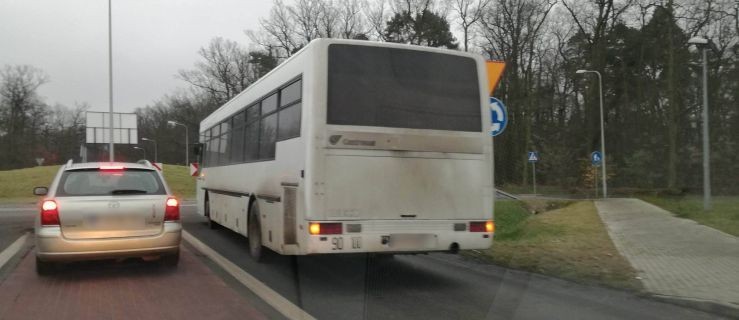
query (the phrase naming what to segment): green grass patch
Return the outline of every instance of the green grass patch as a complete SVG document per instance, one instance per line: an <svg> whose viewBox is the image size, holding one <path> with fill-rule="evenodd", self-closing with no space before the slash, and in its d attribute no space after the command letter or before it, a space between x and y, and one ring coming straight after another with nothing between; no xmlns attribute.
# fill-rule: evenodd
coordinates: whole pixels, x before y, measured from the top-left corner
<svg viewBox="0 0 739 320"><path fill-rule="evenodd" d="M598 215L595 207L591 201L580 201L558 209L538 214L532 214L527 209L527 204L517 201L501 201L496 203L495 221L496 225L495 241L490 249L477 252L478 255L498 265L550 275L584 283L596 284L622 288L639 290L642 286L636 278L636 273L625 258L618 253Z"/></svg>
<svg viewBox="0 0 739 320"><path fill-rule="evenodd" d="M12 203L35 202L36 198L32 193L34 187L40 186L44 186L48 187L51 183L59 169L58 165L52 166L43 166L13 170L0 171L0 203ZM180 198L194 198L195 192L195 177L189 176L189 168L184 166L170 165L165 164L163 174L165 179L175 195Z"/></svg>
<svg viewBox="0 0 739 320"><path fill-rule="evenodd" d="M190 176L188 167L176 165L169 165L165 164L163 170L163 175L168 185L177 198L184 199L191 199L195 197L195 177Z"/></svg>
<svg viewBox="0 0 739 320"><path fill-rule="evenodd" d="M703 199L699 196L671 197L665 197L645 196L640 199L649 202L675 214L676 216L693 220L699 223L722 231L735 236L739 236L739 197L730 197L724 196L712 198L712 210L706 211L703 210Z"/></svg>
<svg viewBox="0 0 739 320"><path fill-rule="evenodd" d="M44 186L48 187L52 181L59 168L58 164L51 166L43 166L14 170L0 171L0 202L35 202L36 198L33 194L33 188L39 186Z"/></svg>

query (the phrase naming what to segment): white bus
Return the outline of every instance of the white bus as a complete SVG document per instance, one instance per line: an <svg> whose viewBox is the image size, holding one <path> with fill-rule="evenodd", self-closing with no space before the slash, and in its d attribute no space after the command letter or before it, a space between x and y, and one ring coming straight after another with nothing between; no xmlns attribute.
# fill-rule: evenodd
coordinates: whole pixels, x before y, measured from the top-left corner
<svg viewBox="0 0 739 320"><path fill-rule="evenodd" d="M410 253L487 248L491 246L494 228L493 215L492 145L488 133L490 126L485 61L481 56L457 51L399 44L352 40L316 39L200 122L202 172L197 180L197 211L209 219L212 227L223 226L247 237L251 255L259 260L265 247L284 255L369 252L380 253Z"/></svg>

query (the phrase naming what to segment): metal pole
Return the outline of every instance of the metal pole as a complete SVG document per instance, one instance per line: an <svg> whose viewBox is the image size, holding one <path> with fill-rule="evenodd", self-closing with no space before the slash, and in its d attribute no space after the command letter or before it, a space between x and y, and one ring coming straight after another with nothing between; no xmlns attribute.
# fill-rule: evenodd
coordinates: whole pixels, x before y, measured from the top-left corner
<svg viewBox="0 0 739 320"><path fill-rule="evenodd" d="M533 192L535 196L537 194L536 177L536 162L533 162L532 164L533 182Z"/></svg>
<svg viewBox="0 0 739 320"><path fill-rule="evenodd" d="M602 164L602 174L603 194L603 198L606 199L607 197L607 184L606 161L606 149L605 145L604 124L603 94L602 85L602 78L600 72L594 71L598 76L599 83L600 101L600 116L601 138L601 142Z"/></svg>
<svg viewBox="0 0 739 320"><path fill-rule="evenodd" d="M113 130L114 130L113 119L113 78L112 55L112 19L111 0L108 0L109 26L108 34L109 38L109 104L109 125L110 129L109 136L109 161L112 162L114 161L114 143L113 139L114 135Z"/></svg>
<svg viewBox="0 0 739 320"><path fill-rule="evenodd" d="M154 143L155 153L155 163L158 163L158 157L157 144L156 140L150 140Z"/></svg>
<svg viewBox="0 0 739 320"><path fill-rule="evenodd" d="M598 196L598 181L597 171L598 171L596 166L593 166L594 181L595 193L595 198L599 197Z"/></svg>
<svg viewBox="0 0 739 320"><path fill-rule="evenodd" d="M189 138L188 127L185 125L184 125L186 133L185 145L185 149L186 161L185 166L189 166Z"/></svg>
<svg viewBox="0 0 739 320"><path fill-rule="evenodd" d="M704 210L711 210L711 196L710 173L710 161L709 130L708 95L707 72L707 48L703 48L703 111L702 109L703 124L702 136L703 142L703 183L704 195L703 204Z"/></svg>

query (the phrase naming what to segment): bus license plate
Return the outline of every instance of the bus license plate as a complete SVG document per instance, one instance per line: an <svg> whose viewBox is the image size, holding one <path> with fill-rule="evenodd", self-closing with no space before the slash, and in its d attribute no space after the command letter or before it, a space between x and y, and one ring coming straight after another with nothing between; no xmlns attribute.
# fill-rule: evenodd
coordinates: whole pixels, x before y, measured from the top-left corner
<svg viewBox="0 0 739 320"><path fill-rule="evenodd" d="M389 241L389 247L395 249L431 249L437 247L437 236L433 234L391 234Z"/></svg>

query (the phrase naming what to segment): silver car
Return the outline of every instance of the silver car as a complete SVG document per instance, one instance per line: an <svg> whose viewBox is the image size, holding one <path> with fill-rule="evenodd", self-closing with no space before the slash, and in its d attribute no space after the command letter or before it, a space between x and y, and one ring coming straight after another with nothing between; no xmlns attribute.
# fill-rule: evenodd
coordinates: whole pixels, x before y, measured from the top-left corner
<svg viewBox="0 0 739 320"><path fill-rule="evenodd" d="M175 267L179 260L179 248L181 240L180 206L178 201L171 193L160 172L147 161L136 163L82 163L74 164L70 161L60 169L49 188L36 187L33 194L45 196L40 202L40 212L35 221L36 261L38 274L50 273L57 262L135 257L158 257L164 265Z"/></svg>

